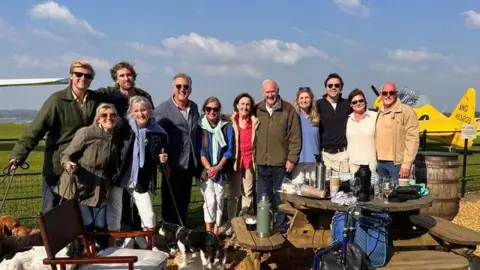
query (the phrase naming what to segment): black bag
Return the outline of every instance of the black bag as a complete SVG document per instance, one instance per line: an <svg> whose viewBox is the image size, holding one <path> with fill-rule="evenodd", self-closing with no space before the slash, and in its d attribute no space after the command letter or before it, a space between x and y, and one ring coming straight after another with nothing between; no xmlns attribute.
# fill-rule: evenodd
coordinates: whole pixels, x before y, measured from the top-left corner
<svg viewBox="0 0 480 270"><path fill-rule="evenodd" d="M323 255L322 255L318 266L314 265L313 269L326 270L371 270L375 269L370 263L369 259L363 251L357 244L353 243L347 243L346 254L347 252L345 267L341 261L341 253L339 248L335 249L333 248L329 251Z"/></svg>

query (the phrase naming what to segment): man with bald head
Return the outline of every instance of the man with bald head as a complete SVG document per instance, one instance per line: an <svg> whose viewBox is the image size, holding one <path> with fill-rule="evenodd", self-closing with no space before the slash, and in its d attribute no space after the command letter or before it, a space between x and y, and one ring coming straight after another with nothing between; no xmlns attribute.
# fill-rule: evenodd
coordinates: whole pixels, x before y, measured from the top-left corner
<svg viewBox="0 0 480 270"><path fill-rule="evenodd" d="M262 94L265 99L256 105L255 110L256 115L260 122L257 132L255 143L255 158L258 169L257 202L261 199L262 195L266 194L272 202L273 207L276 214L276 227L280 229L285 229L284 224L285 217L283 213L277 210L280 203L280 196L278 192L281 188L282 182L286 174L292 172L295 165L298 161L301 147L301 132L299 122L299 117L293 105L285 101L280 97L278 84L275 80L267 79L262 84Z"/></svg>
<svg viewBox="0 0 480 270"><path fill-rule="evenodd" d="M397 184L399 178L408 178L410 175L411 166L415 159L419 145L419 122L413 109L409 106L401 103L397 96L397 90L394 82L387 82L382 85L381 94L382 105L379 110L376 126L375 138L377 157L378 162L377 171L380 176L391 176Z"/></svg>

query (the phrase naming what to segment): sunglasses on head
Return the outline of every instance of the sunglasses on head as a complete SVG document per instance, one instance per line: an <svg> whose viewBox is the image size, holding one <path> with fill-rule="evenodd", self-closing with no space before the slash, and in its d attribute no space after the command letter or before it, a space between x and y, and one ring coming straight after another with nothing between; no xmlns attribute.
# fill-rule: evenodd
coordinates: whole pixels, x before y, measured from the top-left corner
<svg viewBox="0 0 480 270"><path fill-rule="evenodd" d="M188 85L184 85L179 84L175 85L175 86L177 90L181 90L183 86L183 89L188 90L189 90L190 86Z"/></svg>
<svg viewBox="0 0 480 270"><path fill-rule="evenodd" d="M360 99L358 100L352 101L351 103L352 105L356 105L358 103L363 103L366 101L364 99Z"/></svg>
<svg viewBox="0 0 480 270"><path fill-rule="evenodd" d="M114 113L110 114L104 113L100 115L102 118L108 118L106 117L114 118L118 115Z"/></svg>
<svg viewBox="0 0 480 270"><path fill-rule="evenodd" d="M211 111L216 112L216 113L220 111L220 108L218 107L206 107L205 109L207 113L210 113Z"/></svg>
<svg viewBox="0 0 480 270"><path fill-rule="evenodd" d="M340 86L340 84L328 84L327 87L329 88L333 88L335 85L335 88L339 88Z"/></svg>
<svg viewBox="0 0 480 270"><path fill-rule="evenodd" d="M81 78L82 76L86 78L84 79L89 79L89 80L93 79L93 74L84 73L80 72L71 72L76 76L74 77Z"/></svg>
<svg viewBox="0 0 480 270"><path fill-rule="evenodd" d="M388 96L388 95L392 96L396 95L396 91L383 91L380 93L384 96Z"/></svg>

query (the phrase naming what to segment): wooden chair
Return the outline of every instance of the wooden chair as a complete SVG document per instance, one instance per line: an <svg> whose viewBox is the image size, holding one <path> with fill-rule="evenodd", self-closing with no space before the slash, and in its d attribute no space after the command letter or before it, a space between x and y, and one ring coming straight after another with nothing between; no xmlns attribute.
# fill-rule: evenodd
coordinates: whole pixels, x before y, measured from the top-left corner
<svg viewBox="0 0 480 270"><path fill-rule="evenodd" d="M62 270L66 269L66 265L80 265L80 269L86 267L89 269L107 269L119 266L117 264L127 264L129 270L133 270L134 266L139 266L143 269L164 269L168 256L165 252L157 251L152 251L153 235L153 231L123 232L86 232L78 202L75 200L68 200L60 205L45 213L40 213L38 219L47 257L42 262L47 265L51 265L52 269L56 270L58 264ZM102 252L101 256L96 255L95 245L94 241L89 241L89 239L101 236L107 236L115 238L143 236L147 238L147 248L151 250L138 250L114 248L108 248ZM55 257L57 253L77 238L82 238L85 248L86 257L74 258L59 258ZM146 260L146 265L137 265L143 263L139 258ZM116 256L118 255L136 255L134 256ZM152 259L158 260L153 264Z"/></svg>

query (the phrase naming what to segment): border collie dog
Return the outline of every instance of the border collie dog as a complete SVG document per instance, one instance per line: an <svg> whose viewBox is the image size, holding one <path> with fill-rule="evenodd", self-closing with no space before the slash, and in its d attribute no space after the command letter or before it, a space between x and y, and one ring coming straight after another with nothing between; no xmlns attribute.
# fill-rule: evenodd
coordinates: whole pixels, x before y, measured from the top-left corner
<svg viewBox="0 0 480 270"><path fill-rule="evenodd" d="M211 269L214 263L216 258L219 260L221 270L225 269L226 259L226 252L217 236L213 233L202 230L191 230L172 223L163 223L159 231L159 235L164 236L172 249L175 245L175 242L181 252L183 257L183 261L179 267L186 267L189 260L189 253L200 251L203 269L207 268Z"/></svg>

